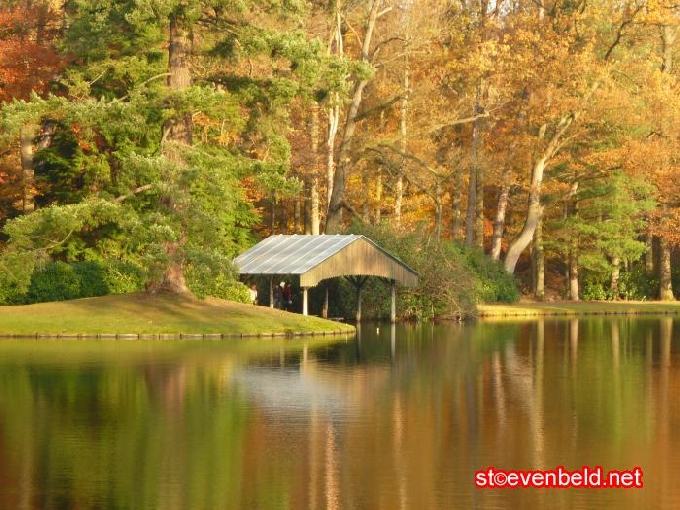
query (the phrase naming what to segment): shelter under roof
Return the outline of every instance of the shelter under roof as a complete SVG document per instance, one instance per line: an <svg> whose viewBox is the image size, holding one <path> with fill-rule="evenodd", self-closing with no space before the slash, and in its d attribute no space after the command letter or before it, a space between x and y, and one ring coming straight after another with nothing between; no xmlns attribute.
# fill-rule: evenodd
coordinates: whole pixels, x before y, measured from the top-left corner
<svg viewBox="0 0 680 510"><path fill-rule="evenodd" d="M335 277L359 275L380 277L399 282L403 286L413 287L418 285L418 274L412 269L369 239L361 235L276 235L265 239L236 258L235 262L241 275L263 275L274 276L299 275L301 287L314 287L322 280Z"/></svg>
<svg viewBox="0 0 680 510"><path fill-rule="evenodd" d="M270 276L270 303L273 303L273 283L275 278L291 276L297 276L303 292L303 314L307 315L307 289L315 286L324 280L337 277L346 277L357 286L357 321L361 319L361 289L367 278L373 276L389 281L392 287L392 307L391 318L395 320L396 283L409 287L417 287L419 278L418 273L369 239L361 235L275 235L265 239L239 256L234 260L241 276L249 277L262 276Z"/></svg>

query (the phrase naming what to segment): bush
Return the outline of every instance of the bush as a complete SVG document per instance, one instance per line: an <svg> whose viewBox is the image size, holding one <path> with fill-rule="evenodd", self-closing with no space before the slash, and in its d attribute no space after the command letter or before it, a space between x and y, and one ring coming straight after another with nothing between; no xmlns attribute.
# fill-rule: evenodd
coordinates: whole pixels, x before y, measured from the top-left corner
<svg viewBox="0 0 680 510"><path fill-rule="evenodd" d="M250 303L250 294L247 286L240 282L233 279L230 274L218 273L212 276L210 272L191 267L186 270L187 285L190 291L201 298L208 296L244 303Z"/></svg>
<svg viewBox="0 0 680 510"><path fill-rule="evenodd" d="M607 272L586 272L582 279L581 297L585 300L611 300L615 299L636 300L642 300L653 299L658 296L659 282L658 276L652 273L647 272L643 265L639 264L633 267L631 271L621 271L619 276L618 293L614 297L611 287L611 274Z"/></svg>
<svg viewBox="0 0 680 510"><path fill-rule="evenodd" d="M477 300L482 302L491 303L501 302L504 303L511 303L517 301L521 295L515 277L507 272L501 262L493 260L478 249L464 249L466 264L474 274L477 281Z"/></svg>
<svg viewBox="0 0 680 510"><path fill-rule="evenodd" d="M471 251L451 241L438 242L421 233L398 235L385 225L374 227L362 224L353 226L352 233L364 235L417 271L420 276L420 284L416 289L398 288L398 306L403 318L424 319L448 319L469 317L475 314L477 301L496 302L511 302L519 299L519 292L513 276L508 274L501 264L493 261L479 251ZM389 286L374 279L369 279L362 293L362 314L366 317L389 318L390 294ZM345 310L342 315L349 318L354 314L355 299L345 300L351 302L351 310Z"/></svg>
<svg viewBox="0 0 680 510"><path fill-rule="evenodd" d="M138 291L142 289L145 281L144 273L135 265L115 262L109 265L99 261L85 261L70 263L57 261L50 262L40 269L33 272L27 292L22 295L15 296L12 302L18 304L26 304L42 302L58 301L115 294L120 294Z"/></svg>
<svg viewBox="0 0 680 510"><path fill-rule="evenodd" d="M42 269L34 272L31 281L25 300L26 303L31 303L55 301L69 300L81 297L80 290L80 280L74 269L73 265L68 264L64 262L59 261L49 263Z"/></svg>

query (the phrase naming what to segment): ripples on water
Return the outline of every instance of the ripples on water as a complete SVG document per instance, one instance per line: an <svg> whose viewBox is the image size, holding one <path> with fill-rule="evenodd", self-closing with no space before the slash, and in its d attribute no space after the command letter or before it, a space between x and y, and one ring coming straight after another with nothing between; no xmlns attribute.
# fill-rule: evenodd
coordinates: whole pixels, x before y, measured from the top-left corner
<svg viewBox="0 0 680 510"><path fill-rule="evenodd" d="M680 376L680 324L672 319L595 318L578 320L481 323L474 325L364 326L356 338L330 340L170 341L0 341L0 508L230 509L235 508L327 509L576 508L680 508L679 470ZM600 465L607 469L643 468L644 489L475 489L473 476L478 469L551 469L561 465L571 469Z"/></svg>

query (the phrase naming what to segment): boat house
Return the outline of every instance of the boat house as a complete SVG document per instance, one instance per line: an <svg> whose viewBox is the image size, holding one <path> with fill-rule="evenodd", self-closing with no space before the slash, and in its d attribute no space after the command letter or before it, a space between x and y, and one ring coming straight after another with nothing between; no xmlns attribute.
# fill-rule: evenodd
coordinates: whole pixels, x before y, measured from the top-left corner
<svg viewBox="0 0 680 510"><path fill-rule="evenodd" d="M303 292L302 314L308 315L308 289L316 286L322 281L330 278L345 277L353 283L357 290L357 321L361 321L361 290L368 277L378 277L388 282L391 286L391 318L394 323L396 316L396 283L409 287L418 286L418 274L412 269L369 239L361 235L274 235L262 241L237 257L234 261L242 277L269 277L270 285L270 306L274 306L273 291L275 282L283 278L295 276L299 278L299 284ZM329 297L326 293L326 304Z"/></svg>

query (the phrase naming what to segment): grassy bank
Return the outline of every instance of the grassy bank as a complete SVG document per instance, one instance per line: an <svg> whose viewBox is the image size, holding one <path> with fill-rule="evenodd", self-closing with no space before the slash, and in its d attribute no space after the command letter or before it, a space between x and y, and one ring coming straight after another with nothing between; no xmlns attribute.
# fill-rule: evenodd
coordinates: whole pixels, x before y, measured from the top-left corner
<svg viewBox="0 0 680 510"><path fill-rule="evenodd" d="M313 317L260 307L211 298L200 300L194 297L166 294L153 295L141 294L111 296L20 306L0 306L0 335L29 335L42 334L71 336L76 335L205 335L258 335L309 333L354 332L353 326Z"/></svg>
<svg viewBox="0 0 680 510"><path fill-rule="evenodd" d="M580 302L576 303L568 302L545 303L535 302L524 302L508 305L478 305L478 316L483 318L508 317L555 316L604 315L629 314L633 315L656 314L680 314L680 302L650 302L622 301L620 302Z"/></svg>

